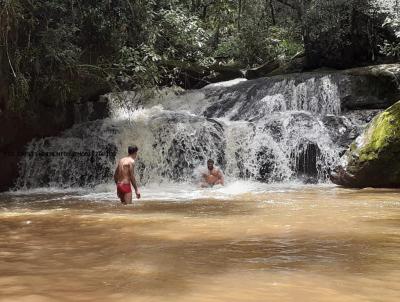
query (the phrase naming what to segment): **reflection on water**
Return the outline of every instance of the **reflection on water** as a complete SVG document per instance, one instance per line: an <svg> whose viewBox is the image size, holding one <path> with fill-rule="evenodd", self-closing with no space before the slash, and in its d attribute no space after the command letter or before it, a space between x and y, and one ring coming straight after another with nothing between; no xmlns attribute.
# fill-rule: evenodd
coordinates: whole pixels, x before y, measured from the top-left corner
<svg viewBox="0 0 400 302"><path fill-rule="evenodd" d="M230 186L201 191L186 185L143 188L144 199L131 206L119 206L112 188L98 188L92 192L41 191L21 192L0 195L0 301L273 301L358 301L400 301L400 191L367 189L363 190L347 190L329 186L279 186L236 183Z"/></svg>

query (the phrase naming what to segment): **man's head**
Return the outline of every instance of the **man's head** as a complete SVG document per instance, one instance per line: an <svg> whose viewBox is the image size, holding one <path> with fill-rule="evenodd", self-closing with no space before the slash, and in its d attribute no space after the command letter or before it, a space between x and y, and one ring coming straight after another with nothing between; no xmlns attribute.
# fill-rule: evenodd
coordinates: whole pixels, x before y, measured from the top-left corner
<svg viewBox="0 0 400 302"><path fill-rule="evenodd" d="M136 158L136 156L138 151L138 147L135 145L130 146L128 148L128 152L129 156L134 157L132 158Z"/></svg>
<svg viewBox="0 0 400 302"><path fill-rule="evenodd" d="M207 166L210 171L213 170L214 166L214 161L211 159L210 158L207 162Z"/></svg>

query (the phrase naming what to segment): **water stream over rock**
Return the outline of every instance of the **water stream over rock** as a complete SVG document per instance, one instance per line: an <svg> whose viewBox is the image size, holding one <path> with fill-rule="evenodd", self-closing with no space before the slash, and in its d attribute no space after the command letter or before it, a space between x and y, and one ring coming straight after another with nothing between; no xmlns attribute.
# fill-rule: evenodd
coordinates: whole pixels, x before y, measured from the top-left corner
<svg viewBox="0 0 400 302"><path fill-rule="evenodd" d="M213 158L229 179L252 179L264 182L281 182L299 179L305 182L326 182L331 169L345 149L379 110L375 109L351 111L346 107L350 100L355 103L376 98L381 92L375 88L375 96L361 95L354 92L355 83L362 82L362 78L339 73L310 73L259 79L247 81L242 79L209 85L200 90L184 91L165 91L147 101L132 92L107 95L112 108L110 118L77 124L58 137L51 137L32 141L26 148L26 154L20 164L20 176L16 184L17 188L58 187L88 187L111 181L116 159L124 155L128 145L137 144L140 150L136 171L141 184L151 183L192 181L196 176L196 171L209 158ZM370 104L365 108L374 108Z"/></svg>

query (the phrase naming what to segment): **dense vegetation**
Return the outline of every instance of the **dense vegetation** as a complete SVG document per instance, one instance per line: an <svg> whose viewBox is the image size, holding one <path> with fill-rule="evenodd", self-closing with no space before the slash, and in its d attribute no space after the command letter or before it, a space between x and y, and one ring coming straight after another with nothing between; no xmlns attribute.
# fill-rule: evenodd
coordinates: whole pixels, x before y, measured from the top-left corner
<svg viewBox="0 0 400 302"><path fill-rule="evenodd" d="M0 64L9 88L8 109L23 111L30 102L63 102L80 99L90 86L94 93L114 89L135 89L181 83L182 75L190 76L185 70L195 67L212 69L219 65L249 68L273 61L288 62L294 56L304 51L309 68L328 66L342 57L341 65L330 67L350 67L355 57L364 62L372 62L383 56L398 58L400 53L396 32L399 28L398 15L398 4L396 0L251 0L35 0L0 0Z"/></svg>

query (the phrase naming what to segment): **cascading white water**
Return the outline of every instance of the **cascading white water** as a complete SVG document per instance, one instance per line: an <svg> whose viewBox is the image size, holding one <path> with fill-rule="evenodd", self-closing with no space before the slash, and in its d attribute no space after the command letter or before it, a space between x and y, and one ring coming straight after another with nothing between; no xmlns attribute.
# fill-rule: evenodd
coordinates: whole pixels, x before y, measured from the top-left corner
<svg viewBox="0 0 400 302"><path fill-rule="evenodd" d="M96 185L102 182L110 181L115 165L115 159L126 155L128 146L132 144L139 145L140 151L136 166L136 171L142 183L154 182L159 183L165 180L183 181L190 180L194 169L209 158L215 158L219 163L223 163L223 152L225 145L222 125L215 121L182 112L173 112L156 108L138 110L130 117L126 119L109 119L76 125L59 137L43 139L31 142L27 147L27 153L20 165L21 175L16 186L20 188L27 188L49 186L63 187Z"/></svg>
<svg viewBox="0 0 400 302"><path fill-rule="evenodd" d="M305 111L320 115L332 114L337 115L341 114L339 79L333 75L309 76L304 78L299 75L298 77L286 78L278 78L268 81L264 79L242 82L234 86L220 88L212 86L213 87L203 89L208 100L211 104L203 113L208 117L223 117L233 120L253 120L266 118L270 114L274 112L289 111Z"/></svg>
<svg viewBox="0 0 400 302"><path fill-rule="evenodd" d="M210 85L200 90L186 92L170 90L146 101L131 92L118 95L109 95L112 111L111 118L76 125L60 136L32 141L27 147L27 154L20 164L20 177L17 184L18 188L31 188L47 186L67 187L90 186L111 181L116 159L125 155L128 145L137 144L140 150L136 166L136 172L141 183L160 183L164 181L187 181L192 179L195 170L209 158L213 158L222 169L228 178L250 178L267 182L285 181L304 177L322 181L326 180L329 170L335 163L342 149L333 138L334 129L330 128L323 121L326 116L338 117L340 113L340 97L339 80L333 75L298 75L294 77L231 82Z"/></svg>
<svg viewBox="0 0 400 302"><path fill-rule="evenodd" d="M113 139L118 127L111 127L102 121L95 121L77 125L66 131L59 137L50 137L38 140L34 140L26 147L26 154L20 164L21 175L18 180L16 186L19 188L33 188L50 186L55 187L68 187L87 186L94 185L109 177L109 173L115 157L116 149Z"/></svg>
<svg viewBox="0 0 400 302"><path fill-rule="evenodd" d="M140 149L139 156L137 163L137 168L141 181L146 183L151 182L155 182L159 183L166 180L184 181L190 179L194 169L210 157L222 162L223 157L222 153L225 148L225 143L222 126L217 122L208 120L204 118L180 112L173 112L162 109L159 113L151 112L146 112L140 118L136 117L131 125L127 125L122 129L118 136L117 146L119 151L118 158L125 155L128 145L134 143L138 145Z"/></svg>

